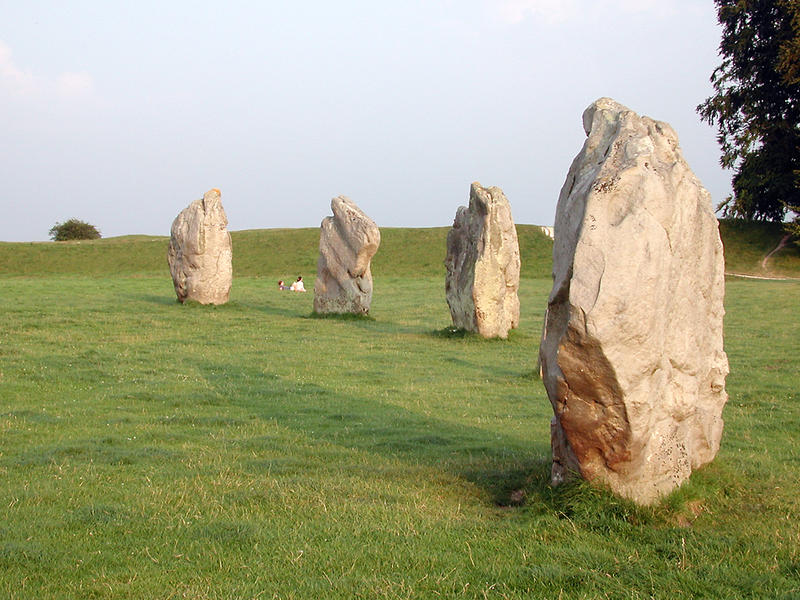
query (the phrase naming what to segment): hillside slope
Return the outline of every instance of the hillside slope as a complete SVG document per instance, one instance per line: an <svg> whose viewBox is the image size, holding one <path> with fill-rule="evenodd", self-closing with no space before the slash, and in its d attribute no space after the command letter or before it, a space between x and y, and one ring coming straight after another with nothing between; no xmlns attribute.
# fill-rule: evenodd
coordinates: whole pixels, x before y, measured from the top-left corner
<svg viewBox="0 0 800 600"><path fill-rule="evenodd" d="M0 275L22 275L26 276L68 274L104 276L168 275L167 258L168 237L160 236L126 236L90 241L68 242L0 243ZM319 228L249 230L232 232L234 275L292 279L299 275L313 276L316 272L319 238ZM381 247L371 263L374 276L419 277L444 275L444 262L448 227L433 228L381 228ZM549 278L553 242L534 225L518 225L523 278Z"/></svg>
<svg viewBox="0 0 800 600"><path fill-rule="evenodd" d="M260 275L294 279L298 274L315 274L318 255L319 229L303 229L251 230L232 233L234 249L234 273L241 275ZM381 246L372 261L372 275L404 277L445 275L444 262L446 251L446 239L449 227L432 228L381 228ZM517 225L522 265L521 276L527 278L549 278L552 252L552 241L542 233L539 227L530 225Z"/></svg>
<svg viewBox="0 0 800 600"><path fill-rule="evenodd" d="M0 275L25 276L72 274L99 276L129 276L168 275L166 256L168 237L135 235L89 241L70 242L0 243ZM302 274L311 280L316 271L319 237L319 228L249 230L232 232L234 255L234 275L290 279ZM783 234L780 224L746 222L737 220L721 220L720 230L724 245L727 272L772 277L800 277L800 246L792 242L774 255L763 269L761 264L764 257L777 246ZM431 228L381 228L381 246L372 263L373 275L380 277L443 277L448 227ZM522 263L522 278L550 278L552 241L535 225L517 225Z"/></svg>
<svg viewBox="0 0 800 600"><path fill-rule="evenodd" d="M727 273L744 274L771 277L800 277L800 245L792 241L769 258L765 267L761 267L763 259L778 246L785 233L782 226L778 223L752 222L736 219L720 220L720 231L725 249L726 269Z"/></svg>

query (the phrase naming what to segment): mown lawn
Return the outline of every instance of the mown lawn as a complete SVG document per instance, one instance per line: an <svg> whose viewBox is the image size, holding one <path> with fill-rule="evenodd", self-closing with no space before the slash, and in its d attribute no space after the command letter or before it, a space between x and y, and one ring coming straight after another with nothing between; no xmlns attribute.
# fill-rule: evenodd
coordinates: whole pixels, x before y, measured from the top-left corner
<svg viewBox="0 0 800 600"><path fill-rule="evenodd" d="M506 342L451 335L441 277L388 277L377 279L371 320L310 319L312 295L276 291L273 278L237 277L230 304L219 308L176 304L169 277L0 277L0 598L694 598L795 598L800 596L800 370L798 358L800 283L730 280L727 285L726 347L731 364L725 434L719 458L661 504L645 510L581 484L553 490L548 486L550 407L535 368L542 316L550 281L526 278L521 285L522 325Z"/></svg>

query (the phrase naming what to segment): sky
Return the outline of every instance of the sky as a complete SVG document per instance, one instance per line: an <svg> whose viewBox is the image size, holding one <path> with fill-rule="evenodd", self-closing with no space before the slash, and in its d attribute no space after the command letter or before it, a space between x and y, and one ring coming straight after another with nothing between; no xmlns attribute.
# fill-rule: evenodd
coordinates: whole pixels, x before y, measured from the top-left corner
<svg viewBox="0 0 800 600"><path fill-rule="evenodd" d="M44 241L52 225L75 217L95 225L105 237L133 234L168 235L174 216L209 189L219 187L231 230L320 226L334 196L347 195L382 228L450 226L459 205L467 204L471 181L504 189L516 223L552 225L558 196L571 162L583 145L582 111L595 100L607 95L637 112L670 123L679 135L684 157L718 204L730 193L731 172L720 169L715 129L700 121L694 108L713 92L708 78L718 63L720 32L712 0L550 0L264 1L140 0L136 2L0 0L0 241Z"/></svg>

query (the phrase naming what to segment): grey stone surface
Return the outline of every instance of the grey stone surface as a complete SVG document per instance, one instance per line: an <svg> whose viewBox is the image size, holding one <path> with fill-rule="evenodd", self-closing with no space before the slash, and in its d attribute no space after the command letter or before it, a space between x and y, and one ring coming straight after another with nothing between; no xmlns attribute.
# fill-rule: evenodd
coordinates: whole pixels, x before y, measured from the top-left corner
<svg viewBox="0 0 800 600"><path fill-rule="evenodd" d="M553 484L576 474L607 486L616 493L642 504L653 503L686 480L694 469L712 460L718 451L723 425L721 415L727 396L724 383L729 368L723 346L724 258L710 196L685 162L671 126L637 114L610 99L602 97L583 113L587 141L571 166L557 204L553 261L554 286L550 294L540 352L543 380L555 414L552 424Z"/></svg>
<svg viewBox="0 0 800 600"><path fill-rule="evenodd" d="M182 302L190 300L205 304L223 304L228 301L232 282L232 245L230 236L227 230L227 218L221 202L221 195L219 189L212 189L205 194L202 199L195 200L177 216L172 225L168 254L168 262L178 300Z"/></svg>
<svg viewBox="0 0 800 600"><path fill-rule="evenodd" d="M342 195L331 200L332 215L323 219L321 226L317 275L314 287L313 311L321 314L338 313L368 314L371 304L373 285L371 270L371 260L380 246L380 232L378 226L353 202Z"/></svg>
<svg viewBox="0 0 800 600"><path fill-rule="evenodd" d="M499 187L485 188L475 181L470 188L469 207L458 207L453 226L447 237L446 274L445 291L454 326L478 333L482 336L506 338L510 329L517 328L519 321L519 304L518 293L520 270L520 258L517 234L508 201Z"/></svg>

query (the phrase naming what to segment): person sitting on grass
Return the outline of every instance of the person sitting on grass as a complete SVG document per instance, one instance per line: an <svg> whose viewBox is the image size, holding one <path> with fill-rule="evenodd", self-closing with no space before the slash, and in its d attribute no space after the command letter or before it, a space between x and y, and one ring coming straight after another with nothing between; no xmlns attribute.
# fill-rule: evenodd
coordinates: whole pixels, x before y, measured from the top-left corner
<svg viewBox="0 0 800 600"><path fill-rule="evenodd" d="M302 276L298 276L297 280L290 286L291 291L302 292L306 292L303 281L302 280Z"/></svg>

